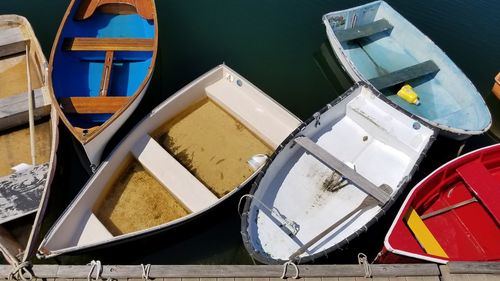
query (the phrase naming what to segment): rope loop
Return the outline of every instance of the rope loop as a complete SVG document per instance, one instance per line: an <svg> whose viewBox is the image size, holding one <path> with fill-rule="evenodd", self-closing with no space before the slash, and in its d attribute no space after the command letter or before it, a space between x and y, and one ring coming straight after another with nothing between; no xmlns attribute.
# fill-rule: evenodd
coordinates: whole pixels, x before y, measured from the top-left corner
<svg viewBox="0 0 500 281"><path fill-rule="evenodd" d="M358 264L362 266L365 273L365 278L371 278L372 276L372 270L367 258L367 256L363 253L358 253Z"/></svg>
<svg viewBox="0 0 500 281"><path fill-rule="evenodd" d="M92 260L88 265L92 266L88 274L87 279L89 281L91 281L92 279L91 276L95 268L96 269L95 278L94 280L97 280L101 278L102 268L101 262L98 260Z"/></svg>
<svg viewBox="0 0 500 281"><path fill-rule="evenodd" d="M31 271L32 264L28 261L25 261L15 265L10 273L9 272L8 280L20 280L25 281L32 280L33 278L33 274Z"/></svg>
<svg viewBox="0 0 500 281"><path fill-rule="evenodd" d="M149 274L150 272L151 264L145 264L147 265L141 264L142 270L142 279L145 280L150 280Z"/></svg>
<svg viewBox="0 0 500 281"><path fill-rule="evenodd" d="M295 263L290 260L283 264L283 270L282 274L280 278L283 279L287 279L286 274L288 266L289 265L293 266L295 270L296 274L291 278L295 279L299 279L299 271L298 267Z"/></svg>

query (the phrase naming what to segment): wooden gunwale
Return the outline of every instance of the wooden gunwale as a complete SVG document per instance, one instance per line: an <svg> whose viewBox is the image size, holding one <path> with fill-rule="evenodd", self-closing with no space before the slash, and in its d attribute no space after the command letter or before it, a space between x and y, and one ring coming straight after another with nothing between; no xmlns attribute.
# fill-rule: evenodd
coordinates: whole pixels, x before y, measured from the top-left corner
<svg viewBox="0 0 500 281"><path fill-rule="evenodd" d="M130 97L128 102L119 110L115 113L99 127L88 130L88 133L84 137L81 133L82 130L73 126L60 107L57 99L54 93L51 94L52 103L56 109L58 115L66 126L78 141L83 144L86 144L93 140L95 137L101 133L126 110L129 106L133 104L139 95L145 88L152 76L156 60L158 43L158 24L155 4L154 0L150 0L151 5L154 13L154 37L153 52L150 65L146 76L134 94ZM48 82L52 87L52 77L54 58L58 45L61 39L61 34L64 27L69 18L70 15L77 0L72 0L65 13L57 32L50 54L48 74Z"/></svg>

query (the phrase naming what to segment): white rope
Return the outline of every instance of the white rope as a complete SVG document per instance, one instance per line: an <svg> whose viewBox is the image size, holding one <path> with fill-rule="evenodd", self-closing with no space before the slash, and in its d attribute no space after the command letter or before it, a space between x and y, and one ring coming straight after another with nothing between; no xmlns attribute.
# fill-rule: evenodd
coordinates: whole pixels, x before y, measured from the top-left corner
<svg viewBox="0 0 500 281"><path fill-rule="evenodd" d="M31 266L32 266L31 262L27 261L25 261L15 265L10 273L9 272L8 280L21 280L26 281L31 280L33 279L33 275L30 270ZM27 277L24 275L27 274Z"/></svg>
<svg viewBox="0 0 500 281"><path fill-rule="evenodd" d="M94 267L96 270L95 279L93 280L97 280L100 279L100 276L102 272L102 266L100 261L98 259L97 261L93 260L87 265L91 265L91 268L88 274L87 279L88 281L92 281L91 276L94 270Z"/></svg>
<svg viewBox="0 0 500 281"><path fill-rule="evenodd" d="M299 271L298 267L295 263L291 261L288 261L283 264L283 270L282 274L280 278L283 279L287 279L286 274L288 266L288 265L292 265L294 267L296 274L291 278L295 279L298 279L299 277Z"/></svg>
<svg viewBox="0 0 500 281"><path fill-rule="evenodd" d="M151 266L151 264L145 264L147 265L141 264L142 270L142 279L144 280L148 280L150 279L149 275Z"/></svg>
<svg viewBox="0 0 500 281"><path fill-rule="evenodd" d="M363 253L358 253L358 262L363 268L365 272L365 278L371 278L372 276L372 270L369 263L367 259L367 256Z"/></svg>

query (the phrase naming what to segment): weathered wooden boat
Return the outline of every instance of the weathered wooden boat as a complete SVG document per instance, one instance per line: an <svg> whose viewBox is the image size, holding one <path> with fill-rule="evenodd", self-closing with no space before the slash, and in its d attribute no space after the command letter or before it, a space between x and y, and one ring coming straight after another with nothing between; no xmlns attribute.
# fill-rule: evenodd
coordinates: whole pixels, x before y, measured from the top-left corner
<svg viewBox="0 0 500 281"><path fill-rule="evenodd" d="M344 246L365 231L385 213L410 179L435 137L436 131L416 118L391 106L389 101L367 83L359 82L342 96L316 113L289 136L272 156L257 178L246 200L242 215L241 233L245 247L252 257L262 263L273 264L288 261L303 263L312 261Z"/></svg>
<svg viewBox="0 0 500 281"><path fill-rule="evenodd" d="M54 225L40 245L39 257L50 257L70 252L140 237L144 235L166 230L191 220L234 195L257 174L266 158L300 123L298 119L227 66L221 65L200 77L163 102L140 122L101 165L82 190Z"/></svg>
<svg viewBox="0 0 500 281"><path fill-rule="evenodd" d="M72 0L65 14L55 39L49 63L50 81L54 90L54 97L53 101L62 120L83 147L93 169L99 164L102 152L107 142L132 113L138 105L146 91L154 69L158 41L157 37L158 29L154 0Z"/></svg>
<svg viewBox="0 0 500 281"><path fill-rule="evenodd" d="M420 117L440 129L442 134L455 139L464 139L470 136L486 132L491 125L491 115L482 97L471 82L438 46L407 20L385 2L377 1L349 9L333 12L323 16L328 38L335 53L349 75L355 81L367 81L384 94L394 103L411 113Z"/></svg>
<svg viewBox="0 0 500 281"><path fill-rule="evenodd" d="M40 221L43 216L53 172L57 142L57 118L55 111L51 110L50 95L51 90L47 82L47 62L37 39L28 21L23 17L16 15L0 15L0 85L0 157L2 161L0 165L0 251L7 262L16 265L23 261L28 260L36 248L34 244L38 234Z"/></svg>
<svg viewBox="0 0 500 281"><path fill-rule="evenodd" d="M500 195L500 144L490 146L479 149L452 160L437 169L415 186L408 196L387 234L384 243L384 247L378 258L379 263L400 263L420 261L443 263L450 261L500 261L500 203L498 199Z"/></svg>

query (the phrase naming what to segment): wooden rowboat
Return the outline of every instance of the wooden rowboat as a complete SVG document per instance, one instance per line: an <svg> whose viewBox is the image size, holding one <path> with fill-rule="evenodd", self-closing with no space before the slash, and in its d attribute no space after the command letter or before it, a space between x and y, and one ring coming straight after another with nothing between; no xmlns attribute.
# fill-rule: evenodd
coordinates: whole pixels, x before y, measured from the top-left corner
<svg viewBox="0 0 500 281"><path fill-rule="evenodd" d="M494 79L494 83L492 88L492 92L500 101L500 71L495 77Z"/></svg>
<svg viewBox="0 0 500 281"><path fill-rule="evenodd" d="M222 65L203 75L160 104L136 126L103 163L47 234L39 248L39 257L50 257L70 252L136 238L144 235L166 230L191 220L234 195L256 175L269 154L301 123L298 119L227 66Z"/></svg>
<svg viewBox="0 0 500 281"><path fill-rule="evenodd" d="M132 113L138 105L146 91L153 72L157 50L157 37L158 29L154 0L72 0L65 14L55 39L51 54L49 66L49 80L54 90L53 103L57 105L57 111L63 122L82 145L93 169L99 164L102 152L107 142Z"/></svg>
<svg viewBox="0 0 500 281"><path fill-rule="evenodd" d="M442 134L455 139L464 139L472 135L481 134L487 131L491 125L491 115L481 95L471 82L440 48L412 24L386 3L381 0L356 7L323 15L323 19L331 46L346 71L354 81L367 81L384 94L394 103L405 110L424 119L432 125L440 129ZM408 90L408 86L403 88L406 83L414 90Z"/></svg>
<svg viewBox="0 0 500 281"><path fill-rule="evenodd" d="M436 131L416 118L396 109L379 92L361 81L343 95L314 115L293 132L273 155L257 178L247 198L242 216L241 232L245 247L252 257L262 263L273 264L289 261L303 263L312 261L344 246L365 231L385 213L408 182L434 139Z"/></svg>
<svg viewBox="0 0 500 281"><path fill-rule="evenodd" d="M450 261L500 261L500 203L498 199L500 195L500 144L482 148L459 157L443 165L417 184L410 193L396 217L384 241L384 247L378 258L379 263L402 263L420 261L443 263Z"/></svg>
<svg viewBox="0 0 500 281"><path fill-rule="evenodd" d="M34 251L41 220L43 216L54 171L55 163L55 152L58 141L57 123L58 119L55 111L51 110L50 97L51 90L47 82L47 62L31 26L25 18L17 15L0 15L0 86L0 157L2 161L0 165L0 251L7 262L16 266L23 261L29 260ZM32 108L29 100L33 101Z"/></svg>

